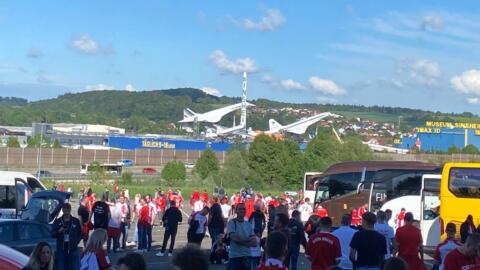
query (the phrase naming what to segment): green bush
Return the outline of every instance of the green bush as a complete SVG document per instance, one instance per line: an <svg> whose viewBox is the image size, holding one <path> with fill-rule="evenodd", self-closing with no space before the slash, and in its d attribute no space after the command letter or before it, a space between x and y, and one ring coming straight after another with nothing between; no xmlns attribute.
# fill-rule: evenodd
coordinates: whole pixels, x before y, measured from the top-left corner
<svg viewBox="0 0 480 270"><path fill-rule="evenodd" d="M184 163L180 161L172 160L167 163L163 169L161 173L162 178L166 181L169 186L172 187L180 185L185 181L186 177L186 169Z"/></svg>
<svg viewBox="0 0 480 270"><path fill-rule="evenodd" d="M200 157L197 161L195 167L195 172L199 175L201 179L206 179L209 175L213 173L218 172L219 168L219 163L214 152L214 151L209 148L202 152L202 153Z"/></svg>

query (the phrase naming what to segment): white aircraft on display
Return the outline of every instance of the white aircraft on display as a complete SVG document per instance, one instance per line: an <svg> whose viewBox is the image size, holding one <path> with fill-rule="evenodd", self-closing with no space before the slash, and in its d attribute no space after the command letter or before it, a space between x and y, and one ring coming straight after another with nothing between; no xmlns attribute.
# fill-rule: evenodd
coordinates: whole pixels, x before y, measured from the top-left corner
<svg viewBox="0 0 480 270"><path fill-rule="evenodd" d="M231 105L222 108L213 110L205 113L196 113L192 111L192 110L188 108L184 109L183 114L183 120L180 120L179 123L189 123L198 122L196 123L203 122L216 123L220 121L222 117L229 113L241 109L242 103L239 103ZM253 104L247 102L247 106L256 106Z"/></svg>
<svg viewBox="0 0 480 270"><path fill-rule="evenodd" d="M302 119L290 124L283 126L273 119L269 119L269 130L265 131L254 131L250 128L247 133L243 132L246 128L242 125L234 126L230 128L222 127L224 126L215 125L216 131L211 130L207 132L206 137L210 138L226 136L231 135L239 135L251 137L254 137L261 134L265 134L269 135L283 133L287 132L297 134L304 134L308 128L310 126L323 119L327 117L341 117L333 113L328 112L324 112L319 114Z"/></svg>
<svg viewBox="0 0 480 270"><path fill-rule="evenodd" d="M278 123L276 120L272 119L269 120L269 130L264 132L266 134L285 133L285 132L297 134L304 134L309 126L310 126L323 119L327 117L333 117L337 118L341 116L329 112L325 112L316 115L301 119L293 123L284 126Z"/></svg>

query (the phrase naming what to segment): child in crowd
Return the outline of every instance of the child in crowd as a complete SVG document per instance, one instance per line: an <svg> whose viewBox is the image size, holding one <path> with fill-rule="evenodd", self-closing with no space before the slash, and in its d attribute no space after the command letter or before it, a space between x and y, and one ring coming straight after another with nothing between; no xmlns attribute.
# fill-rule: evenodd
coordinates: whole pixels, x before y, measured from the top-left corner
<svg viewBox="0 0 480 270"><path fill-rule="evenodd" d="M262 256L261 247L261 233L259 229L255 229L254 231L256 243L256 246L254 247L250 247L251 255L252 269L256 269L260 262L261 256Z"/></svg>
<svg viewBox="0 0 480 270"><path fill-rule="evenodd" d="M227 247L223 240L224 239L224 235L223 234L219 234L217 240L213 245L211 249L210 258L211 265L212 264L220 264L228 262L228 252Z"/></svg>

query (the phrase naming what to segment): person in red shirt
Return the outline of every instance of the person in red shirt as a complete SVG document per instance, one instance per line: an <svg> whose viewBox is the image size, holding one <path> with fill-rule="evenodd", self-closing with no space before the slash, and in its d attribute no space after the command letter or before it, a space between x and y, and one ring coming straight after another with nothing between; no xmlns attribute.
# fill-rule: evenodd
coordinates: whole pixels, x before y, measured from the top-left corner
<svg viewBox="0 0 480 270"><path fill-rule="evenodd" d="M267 241L265 249L266 251L266 260L259 265L255 270L289 270L285 265L284 267L283 261L286 255L287 251L287 239L285 235L281 232L275 231L270 234L267 238Z"/></svg>
<svg viewBox="0 0 480 270"><path fill-rule="evenodd" d="M247 198L245 202L246 214L246 218L249 219L254 210L254 202L252 198L250 198L247 194Z"/></svg>
<svg viewBox="0 0 480 270"><path fill-rule="evenodd" d="M194 204L199 198L200 200L200 193L198 191L194 191L191 196L190 200L190 204L192 209L194 208Z"/></svg>
<svg viewBox="0 0 480 270"><path fill-rule="evenodd" d="M209 196L209 192L208 194L207 190L204 190L204 191L201 198L204 203L205 206L208 202Z"/></svg>
<svg viewBox="0 0 480 270"><path fill-rule="evenodd" d="M311 236L307 244L306 253L309 257L311 262L311 270L325 270L332 266L337 265L339 261L338 259L342 257L340 244L339 240L335 236L330 233L332 224L332 219L329 217L324 217L320 219L320 226L319 231Z"/></svg>
<svg viewBox="0 0 480 270"><path fill-rule="evenodd" d="M480 234L476 233L471 233L467 238L464 245L455 249L448 253L445 258L444 265L444 270L475 270L480 269L480 261L478 256L480 249Z"/></svg>
<svg viewBox="0 0 480 270"><path fill-rule="evenodd" d="M323 217L328 217L328 210L325 208L324 208L320 205L319 204L316 210L316 214L322 218Z"/></svg>
<svg viewBox="0 0 480 270"><path fill-rule="evenodd" d="M446 232L447 237L444 241L437 245L434 255L435 264L437 265L440 270L443 270L443 266L446 255L456 248L460 247L463 244L455 239L456 230L456 226L455 224L450 222L446 226L445 232Z"/></svg>
<svg viewBox="0 0 480 270"><path fill-rule="evenodd" d="M360 212L356 209L353 209L351 213L351 217L352 217L351 221L351 225L354 226L359 226L361 222L361 216L357 213Z"/></svg>
<svg viewBox="0 0 480 270"><path fill-rule="evenodd" d="M398 251L398 256L404 260L408 265L410 270L427 270L423 262L423 242L420 230L413 225L414 220L413 215L410 211L405 214L404 221L405 223L403 227L398 228L395 235L396 245L393 254L395 255Z"/></svg>
<svg viewBox="0 0 480 270"><path fill-rule="evenodd" d="M167 193L167 201L171 201L172 199L172 193L173 193L171 189L169 189Z"/></svg>
<svg viewBox="0 0 480 270"><path fill-rule="evenodd" d="M400 227L404 226L405 220L406 209L404 208L402 208L400 212L396 215L395 221L396 225L396 229L400 228Z"/></svg>

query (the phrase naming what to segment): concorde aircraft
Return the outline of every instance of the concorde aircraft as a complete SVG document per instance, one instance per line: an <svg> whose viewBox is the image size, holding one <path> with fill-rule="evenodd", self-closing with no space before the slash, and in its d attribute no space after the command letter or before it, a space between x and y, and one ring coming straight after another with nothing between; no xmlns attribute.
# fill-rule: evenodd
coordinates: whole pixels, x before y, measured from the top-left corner
<svg viewBox="0 0 480 270"><path fill-rule="evenodd" d="M226 136L231 135L240 135L249 137L253 138L260 134L273 135L287 132L297 134L304 134L309 126L327 117L341 117L333 113L328 112L324 112L319 114L302 119L290 124L283 126L273 119L269 119L269 130L265 131L260 131L248 130L247 135L243 132L245 127L241 125L234 126L230 128L223 127L215 124L216 130L215 132L211 132L206 136L209 138Z"/></svg>
<svg viewBox="0 0 480 270"><path fill-rule="evenodd" d="M205 113L196 113L192 111L192 110L188 108L184 109L183 114L183 120L179 121L179 123L183 123L202 122L216 123L220 121L222 117L231 112L241 109L242 102L236 104L230 105L222 108L213 110ZM253 104L247 102L247 107L252 106L256 106Z"/></svg>
<svg viewBox="0 0 480 270"><path fill-rule="evenodd" d="M284 125L279 124L276 120L272 119L269 120L269 130L264 132L266 134L285 133L304 134L309 126L310 126L323 119L327 117L340 117L340 116L329 112L325 112L316 115L301 119L293 123L284 126Z"/></svg>

